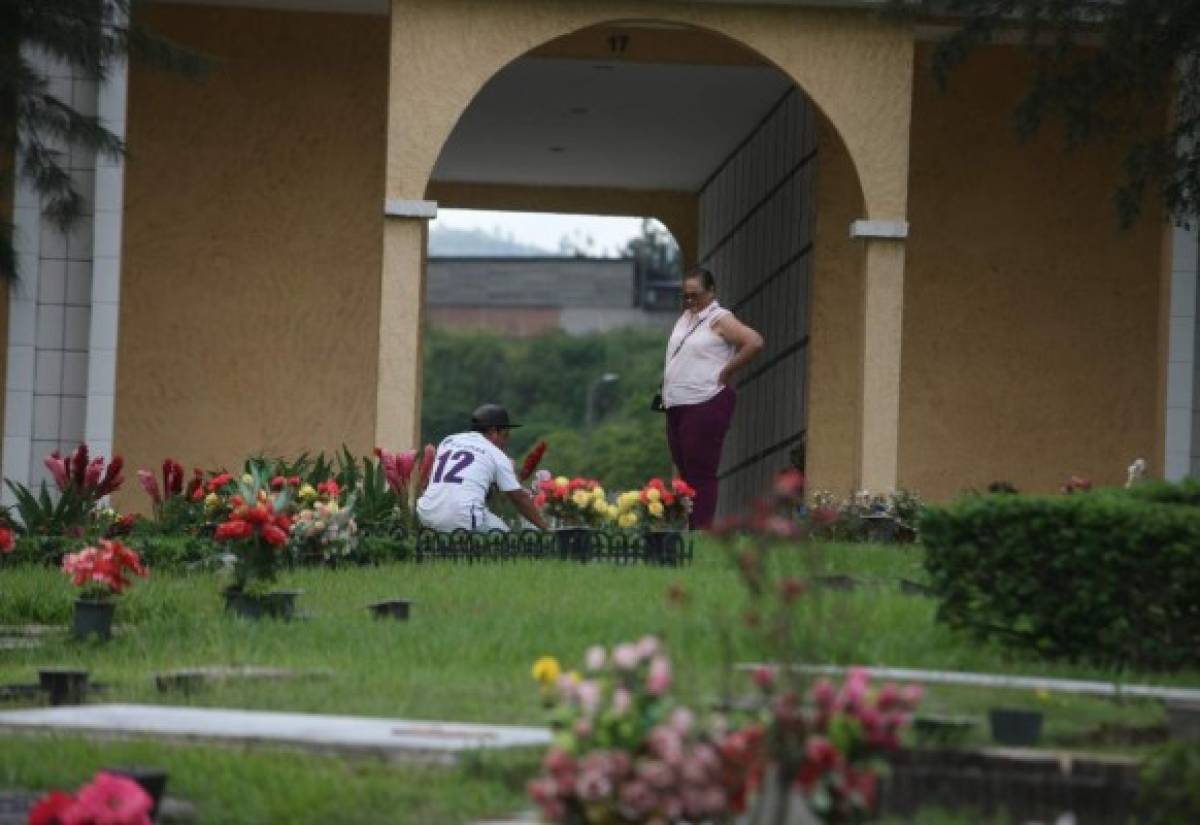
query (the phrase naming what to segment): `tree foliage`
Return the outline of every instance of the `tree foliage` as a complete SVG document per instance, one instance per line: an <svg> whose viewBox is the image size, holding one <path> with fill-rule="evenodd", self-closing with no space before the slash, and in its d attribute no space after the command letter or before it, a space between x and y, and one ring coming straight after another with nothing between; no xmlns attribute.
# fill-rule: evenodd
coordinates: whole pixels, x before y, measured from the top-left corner
<svg viewBox="0 0 1200 825"><path fill-rule="evenodd" d="M423 441L435 443L449 434L467 429L471 411L482 402L504 403L523 427L514 431L509 452L518 461L538 440L547 440L548 450L543 466L558 474L598 477L608 488L631 487L671 471L663 416L649 411L649 398L660 383L665 333L655 330L631 329L574 337L558 331L534 338L513 340L489 333L465 333L431 329L426 333L422 419ZM595 386L595 426L589 434L585 429L588 386ZM596 380L609 371L620 375L616 382L599 384Z"/></svg>
<svg viewBox="0 0 1200 825"><path fill-rule="evenodd" d="M14 179L24 179L40 197L44 216L64 232L83 214L84 198L71 181L66 162L72 146L89 150L102 157L115 158L124 154L124 141L95 116L82 115L69 100L62 100L50 92L48 80L34 56L42 55L69 65L74 75L102 83L113 65L127 57L186 74L198 74L206 65L204 58L165 40L130 18L130 0L0 0L0 158L0 191L7 191ZM17 276L11 223L0 224L0 275L9 280ZM15 160L13 171L5 173L11 158Z"/></svg>
<svg viewBox="0 0 1200 825"><path fill-rule="evenodd" d="M1098 141L1117 141L1123 150L1123 178L1114 196L1121 223L1128 225L1142 212L1147 195L1159 197L1171 216L1183 223L1200 216L1200 47L1200 2L1189 0L891 0L894 8L904 13L935 17L952 25L952 33L934 47L934 73L941 83L952 82L953 69L967 60L975 49L994 41L999 33L1017 32L1032 63L1032 80L1013 114L1017 132L1028 137L1051 121L1062 125L1067 149ZM1163 112L1174 97L1173 120L1168 124Z"/></svg>

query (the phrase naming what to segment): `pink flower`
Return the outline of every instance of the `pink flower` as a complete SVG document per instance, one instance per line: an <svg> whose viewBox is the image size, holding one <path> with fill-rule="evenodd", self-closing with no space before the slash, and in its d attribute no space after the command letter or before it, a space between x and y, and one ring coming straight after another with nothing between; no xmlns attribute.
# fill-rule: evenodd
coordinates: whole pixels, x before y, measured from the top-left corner
<svg viewBox="0 0 1200 825"><path fill-rule="evenodd" d="M650 751L669 765L679 765L683 757L683 743L682 738L676 730L664 725L660 725L652 729L647 739L647 744Z"/></svg>
<svg viewBox="0 0 1200 825"><path fill-rule="evenodd" d="M51 473L55 483L59 490L65 490L68 484L68 471L66 462L56 450L44 459L44 463Z"/></svg>
<svg viewBox="0 0 1200 825"><path fill-rule="evenodd" d="M669 660L664 656L659 655L654 657L651 662L646 684L646 691L652 696L662 696L669 690L672 678Z"/></svg>
<svg viewBox="0 0 1200 825"><path fill-rule="evenodd" d="M151 498L153 503L158 506L162 501L162 496L157 479L153 473L147 470L142 469L137 471L138 480L145 491Z"/></svg>
<svg viewBox="0 0 1200 825"><path fill-rule="evenodd" d="M622 716L626 714L632 706L632 694L627 688L619 687L614 690L611 703L611 707L614 714L618 716Z"/></svg>
<svg viewBox="0 0 1200 825"><path fill-rule="evenodd" d="M580 738L587 738L593 733L593 726L590 720L585 718L581 718L576 721L573 729L576 736Z"/></svg>
<svg viewBox="0 0 1200 825"><path fill-rule="evenodd" d="M672 712L669 718L668 724L682 736L686 736L691 730L694 723L694 715L691 710L685 707L679 707Z"/></svg>
<svg viewBox="0 0 1200 825"><path fill-rule="evenodd" d="M774 667L764 666L758 666L753 672L753 679L756 685L763 691L769 691L774 685L776 678L776 673Z"/></svg>
<svg viewBox="0 0 1200 825"><path fill-rule="evenodd" d="M660 790L669 790L675 781L674 772L666 763L658 760L644 760L638 765L636 773L638 778L647 783L650 787Z"/></svg>
<svg viewBox="0 0 1200 825"><path fill-rule="evenodd" d="M112 774L98 773L91 784L78 791L75 805L61 816L61 825L151 825L149 813L153 804L152 798L133 780Z"/></svg>
<svg viewBox="0 0 1200 825"><path fill-rule="evenodd" d="M594 714L598 707L601 694L601 690L600 686L597 682L589 680L584 680L576 686L576 696L583 711L589 716Z"/></svg>
<svg viewBox="0 0 1200 825"><path fill-rule="evenodd" d="M822 711L827 711L833 708L836 695L836 691L831 682L827 679L820 679L813 687L811 693L814 702Z"/></svg>
<svg viewBox="0 0 1200 825"><path fill-rule="evenodd" d="M637 648L631 644L625 643L617 646L613 651L613 663L618 669L625 670L631 670L637 667L639 663L639 659Z"/></svg>
<svg viewBox="0 0 1200 825"><path fill-rule="evenodd" d="M578 795L585 802L597 802L607 798L613 793L613 785L609 777L600 770L593 768L582 771L576 781L575 788Z"/></svg>
<svg viewBox="0 0 1200 825"><path fill-rule="evenodd" d="M597 645L589 648L586 654L585 663L588 670L594 672L602 670L604 668L607 656L605 648Z"/></svg>
<svg viewBox="0 0 1200 825"><path fill-rule="evenodd" d="M636 643L636 652L640 660L649 660L660 652L661 646L658 640L652 636L645 636Z"/></svg>
<svg viewBox="0 0 1200 825"><path fill-rule="evenodd" d="M622 814L629 819L640 820L653 810L656 804L656 796L648 785L644 782L634 780L624 784L619 791L619 807Z"/></svg>
<svg viewBox="0 0 1200 825"><path fill-rule="evenodd" d="M923 697L924 689L922 685L916 684L910 684L901 689L901 700L906 709L911 710L915 709Z"/></svg>

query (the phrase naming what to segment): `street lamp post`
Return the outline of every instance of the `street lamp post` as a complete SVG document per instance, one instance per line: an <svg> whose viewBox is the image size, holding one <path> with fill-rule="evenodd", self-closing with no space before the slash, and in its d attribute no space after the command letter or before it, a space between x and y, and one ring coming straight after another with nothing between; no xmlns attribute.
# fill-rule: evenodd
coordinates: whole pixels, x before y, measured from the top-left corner
<svg viewBox="0 0 1200 825"><path fill-rule="evenodd" d="M595 422L595 412L594 407L597 389L602 385L615 383L619 379L619 375L614 373L609 372L601 376L589 385L586 398L585 419L585 432L590 434Z"/></svg>

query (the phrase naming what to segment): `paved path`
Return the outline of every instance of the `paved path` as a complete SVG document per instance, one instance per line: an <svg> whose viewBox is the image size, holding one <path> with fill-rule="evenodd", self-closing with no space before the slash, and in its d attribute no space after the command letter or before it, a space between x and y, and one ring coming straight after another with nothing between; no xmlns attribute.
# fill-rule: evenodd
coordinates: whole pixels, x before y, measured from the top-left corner
<svg viewBox="0 0 1200 825"><path fill-rule="evenodd" d="M327 752L380 755L390 758L449 763L465 751L547 746L552 738L548 728L465 724L362 717L144 705L100 704L0 712L0 732L71 733L101 737L144 737L172 740L193 740L222 744L281 745Z"/></svg>

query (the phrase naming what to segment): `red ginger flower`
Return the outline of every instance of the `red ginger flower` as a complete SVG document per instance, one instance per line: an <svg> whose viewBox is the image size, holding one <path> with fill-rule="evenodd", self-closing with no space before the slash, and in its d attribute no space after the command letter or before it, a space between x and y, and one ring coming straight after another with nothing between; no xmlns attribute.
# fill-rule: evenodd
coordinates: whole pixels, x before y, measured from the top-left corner
<svg viewBox="0 0 1200 825"><path fill-rule="evenodd" d="M547 445L545 441L539 441L524 460L519 477L520 481L524 482L531 478L538 467L547 449Z"/></svg>
<svg viewBox="0 0 1200 825"><path fill-rule="evenodd" d="M403 495L409 486L416 463L416 450L409 450L397 453L378 447L373 451L379 459L389 487L396 495Z"/></svg>
<svg viewBox="0 0 1200 825"><path fill-rule="evenodd" d="M11 529L4 527L0 527L0 553L6 554L12 552L15 547L15 541L13 533Z"/></svg>
<svg viewBox="0 0 1200 825"><path fill-rule="evenodd" d="M419 492L424 490L428 485L433 466L436 456L436 448L431 444L427 444L424 448L420 467L419 488Z"/></svg>
<svg viewBox="0 0 1200 825"><path fill-rule="evenodd" d="M149 496L156 507L162 503L162 496L157 480L152 472L143 469L137 471L138 480L142 487Z"/></svg>
<svg viewBox="0 0 1200 825"><path fill-rule="evenodd" d="M341 491L337 482L333 478L329 480L319 483L316 488L319 493L327 496L332 499L337 499Z"/></svg>
<svg viewBox="0 0 1200 825"><path fill-rule="evenodd" d="M208 492L215 492L233 480L233 476L227 472L223 472L211 478L208 484Z"/></svg>

